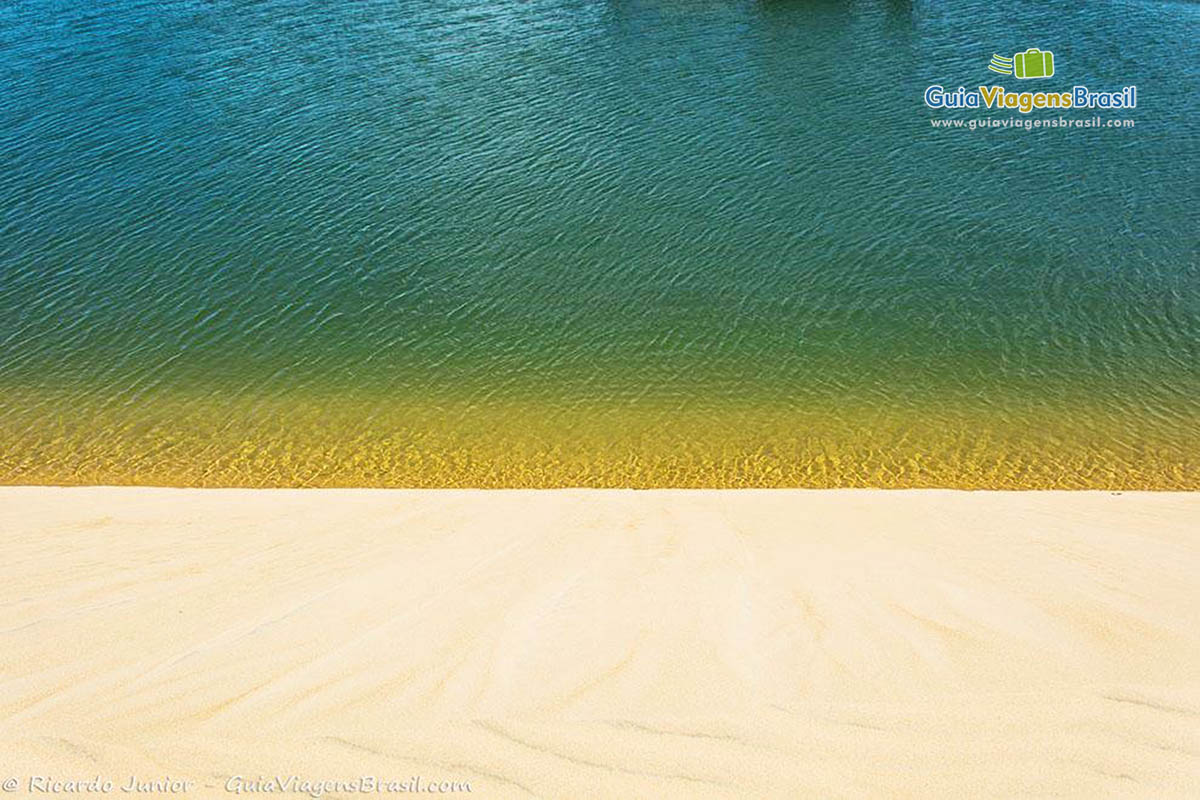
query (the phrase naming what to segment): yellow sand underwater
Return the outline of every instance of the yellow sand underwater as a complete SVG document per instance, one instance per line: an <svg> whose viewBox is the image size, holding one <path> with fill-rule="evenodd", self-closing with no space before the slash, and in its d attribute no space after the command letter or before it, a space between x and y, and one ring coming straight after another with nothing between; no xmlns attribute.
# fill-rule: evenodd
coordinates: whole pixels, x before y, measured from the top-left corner
<svg viewBox="0 0 1200 800"><path fill-rule="evenodd" d="M293 393L231 400L220 394L161 393L94 406L71 394L0 391L0 485L105 485L266 488L894 488L1200 490L1200 417L1185 412L1142 415L1083 401L1055 410L1036 405L1016 415L1004 410L1018 400L876 409L868 402L815 405L745 404L735 399L674 409L661 402L570 404L515 402L472 403L444 398L377 403L318 392L298 399Z"/></svg>

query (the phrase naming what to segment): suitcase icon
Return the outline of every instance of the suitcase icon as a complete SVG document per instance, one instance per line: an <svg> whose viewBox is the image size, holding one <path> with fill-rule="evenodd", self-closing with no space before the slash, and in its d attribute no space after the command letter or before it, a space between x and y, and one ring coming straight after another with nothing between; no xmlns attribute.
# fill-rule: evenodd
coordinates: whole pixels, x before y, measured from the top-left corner
<svg viewBox="0 0 1200 800"><path fill-rule="evenodd" d="M1054 73L1054 66L1053 53L1049 51L1042 51L1036 48L1031 48L1024 52L1014 54L1014 76L1019 79L1045 78L1052 77Z"/></svg>

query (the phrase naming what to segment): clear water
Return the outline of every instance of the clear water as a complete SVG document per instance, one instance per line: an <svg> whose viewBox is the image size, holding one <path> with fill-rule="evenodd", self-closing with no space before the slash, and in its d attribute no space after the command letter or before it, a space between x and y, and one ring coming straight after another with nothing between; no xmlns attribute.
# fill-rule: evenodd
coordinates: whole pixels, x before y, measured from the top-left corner
<svg viewBox="0 0 1200 800"><path fill-rule="evenodd" d="M563 486L876 486L1200 488L1200 7L1190 3L814 2L368 0L348 4L305 0L28 0L0 5L0 482L219 485ZM1010 88L1140 87L1130 129L941 130L931 118L1018 118L1016 111L934 112L921 103L929 83ZM1036 87L986 71L988 58L1036 46L1054 51L1058 75Z"/></svg>

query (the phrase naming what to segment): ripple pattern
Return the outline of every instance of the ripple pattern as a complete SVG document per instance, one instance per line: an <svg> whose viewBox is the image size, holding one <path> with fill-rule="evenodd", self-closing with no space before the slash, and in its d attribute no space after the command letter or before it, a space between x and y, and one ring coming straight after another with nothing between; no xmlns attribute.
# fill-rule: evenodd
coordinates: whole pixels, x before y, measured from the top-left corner
<svg viewBox="0 0 1200 800"><path fill-rule="evenodd" d="M783 2L376 0L347 4L299 0L33 1L0 9L0 482L280 486L942 486L978 488L1200 488L1200 17L1186 4L1093 5L1073 16L1011 2ZM1055 49L1057 69L1075 84L1140 87L1135 130L952 131L931 128L920 94L928 83L988 83L987 58L1026 43Z"/></svg>

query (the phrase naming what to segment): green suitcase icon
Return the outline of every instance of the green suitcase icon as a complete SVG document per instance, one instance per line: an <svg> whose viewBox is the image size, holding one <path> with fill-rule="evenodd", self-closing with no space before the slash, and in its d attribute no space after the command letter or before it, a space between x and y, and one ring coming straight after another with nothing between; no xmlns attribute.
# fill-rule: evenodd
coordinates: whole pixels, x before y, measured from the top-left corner
<svg viewBox="0 0 1200 800"><path fill-rule="evenodd" d="M1046 78L1053 76L1054 72L1054 66L1053 53L1049 51L1042 51L1036 48L1031 48L1023 53L1014 54L1014 76L1019 79Z"/></svg>

